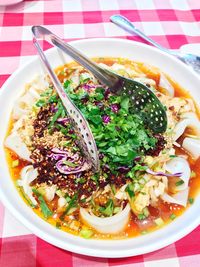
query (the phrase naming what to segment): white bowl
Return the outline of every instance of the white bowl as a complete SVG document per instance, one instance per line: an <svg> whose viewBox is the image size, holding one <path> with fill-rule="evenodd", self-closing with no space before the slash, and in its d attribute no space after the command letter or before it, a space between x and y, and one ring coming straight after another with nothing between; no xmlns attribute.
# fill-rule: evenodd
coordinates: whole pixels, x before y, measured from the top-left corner
<svg viewBox="0 0 200 267"><path fill-rule="evenodd" d="M200 220L199 205L200 207L200 197L198 196L192 206L187 209L185 213L170 224L161 229L140 237L123 240L87 240L64 232L55 228L43 220L34 213L31 208L26 205L19 195L9 174L3 148L3 141L6 134L9 119L14 100L20 95L26 83L31 81L37 74L44 74L44 69L37 56L23 67L17 70L8 80L4 85L0 93L0 130L0 164L1 168L0 177L0 195L4 204L12 213L19 220L36 235L50 243L63 249L82 254L101 257L113 257L113 258L130 256L147 253L161 248L180 239L194 229L199 224ZM200 80L198 75L189 70L185 65L173 57L166 54L152 47L136 42L126 40L114 39L91 39L71 42L72 45L80 50L90 57L106 56L115 57L122 57L148 63L158 67L178 82L182 86L190 92L199 105L200 103L200 93L199 88ZM68 56L64 55L55 48L51 48L46 54L51 62L53 68L72 60Z"/></svg>

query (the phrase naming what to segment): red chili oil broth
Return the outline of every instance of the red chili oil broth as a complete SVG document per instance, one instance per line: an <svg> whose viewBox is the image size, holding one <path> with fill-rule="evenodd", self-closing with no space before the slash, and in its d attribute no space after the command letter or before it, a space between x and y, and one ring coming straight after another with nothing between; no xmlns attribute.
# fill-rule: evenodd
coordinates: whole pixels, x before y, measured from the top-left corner
<svg viewBox="0 0 200 267"><path fill-rule="evenodd" d="M185 208L179 205L173 204L164 203L163 201L159 200L156 208L151 206L148 207L150 215L147 219L143 220L139 220L133 213L130 217L129 223L124 231L118 234L113 235L109 234L101 234L94 231L94 235L93 238L102 239L120 239L130 237L134 237L155 230L164 226L183 213L192 203L188 203L187 207ZM145 73L147 77L156 81L156 85L158 86L160 76L159 69L139 62L134 62L127 59L117 58L95 58L94 60L98 63L103 63L109 65L109 66L115 63L131 66L133 68L138 72ZM191 170L195 173L195 177L191 178L189 184L190 188L189 195L189 199L193 200L196 196L199 191L200 185L200 157L196 162L191 158L184 149L175 147L176 154L187 155ZM20 177L20 173L23 167L29 164L28 162L21 159L13 152L7 148L5 148L5 151L9 168L10 174L15 184ZM77 63L72 62L59 67L55 70L61 82L66 79L68 75L65 70L77 66ZM182 97L191 98L190 94L182 88L175 82L168 77L169 81L173 86L175 90L175 96ZM60 221L58 215L46 219L46 221L54 226L58 225ZM78 231L74 230L67 226L61 226L60 229L69 233L76 235L78 234ZM55 210L57 205L57 201L58 197L55 197L51 203L47 203L50 209ZM13 126L14 121L11 116L9 124L7 135L9 135ZM161 218L165 223L161 226L157 226L154 221L157 218ZM43 215L39 207L33 209L35 213L39 216L44 219ZM16 160L20 161L19 162L19 166L13 168L11 163ZM24 200L28 203L18 186L17 188L18 191ZM198 112L196 108L196 114L200 117ZM158 90L162 91L162 88L157 88ZM80 223L84 226L84 221Z"/></svg>

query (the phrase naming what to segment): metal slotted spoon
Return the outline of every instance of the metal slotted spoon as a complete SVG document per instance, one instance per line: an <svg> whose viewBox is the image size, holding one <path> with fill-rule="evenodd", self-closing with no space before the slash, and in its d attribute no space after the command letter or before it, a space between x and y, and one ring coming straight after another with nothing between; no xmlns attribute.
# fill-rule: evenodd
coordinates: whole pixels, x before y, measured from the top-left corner
<svg viewBox="0 0 200 267"><path fill-rule="evenodd" d="M78 126L83 132L83 127L79 120L77 120L76 115L80 116L80 112L66 95L58 79L47 63L47 60L37 41L37 38L42 38L61 49L64 52L73 58L74 60L82 65L92 73L97 79L110 88L111 92L114 94L127 96L130 98L131 108L131 112L135 113L140 115L142 119L154 133L161 133L165 131L167 126L167 118L165 109L154 93L145 85L131 79L126 78L100 67L99 66L77 50L65 42L47 29L41 26L33 26L32 30L34 37L34 43L43 61L46 66L54 84L62 100L66 102L65 106L70 115ZM93 166L99 166L99 161L97 164L98 156L94 139L87 123L81 114L84 125L86 133L81 136L84 141L91 157L93 157ZM92 139L92 150L88 142L87 133L89 135L91 144ZM67 106L70 102L70 108ZM90 153L93 149L94 153Z"/></svg>

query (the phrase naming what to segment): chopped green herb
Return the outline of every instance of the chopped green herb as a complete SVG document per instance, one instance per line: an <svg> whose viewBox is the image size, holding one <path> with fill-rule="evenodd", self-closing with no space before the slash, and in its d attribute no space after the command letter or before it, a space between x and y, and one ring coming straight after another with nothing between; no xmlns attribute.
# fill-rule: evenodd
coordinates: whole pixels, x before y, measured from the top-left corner
<svg viewBox="0 0 200 267"><path fill-rule="evenodd" d="M64 87L65 89L69 89L70 85L71 85L71 81L70 80L66 80L64 83Z"/></svg>
<svg viewBox="0 0 200 267"><path fill-rule="evenodd" d="M43 197L38 191L37 189L33 188L32 190L33 192L37 197L40 204L40 207L43 214L46 219L48 219L51 215L52 217L53 213L49 208L46 203Z"/></svg>
<svg viewBox="0 0 200 267"><path fill-rule="evenodd" d="M39 95L42 97L48 96L52 94L53 90L51 87L49 89Z"/></svg>
<svg viewBox="0 0 200 267"><path fill-rule="evenodd" d="M171 155L168 157L172 158L176 158L178 156L174 155Z"/></svg>
<svg viewBox="0 0 200 267"><path fill-rule="evenodd" d="M182 180L180 180L174 184L177 186L181 186L180 185L184 184L184 181Z"/></svg>
<svg viewBox="0 0 200 267"><path fill-rule="evenodd" d="M173 220L176 218L176 215L172 213L170 216L170 219Z"/></svg>
<svg viewBox="0 0 200 267"><path fill-rule="evenodd" d="M99 174L97 173L91 176L91 180L92 180L97 184L98 184L99 178Z"/></svg>
<svg viewBox="0 0 200 267"><path fill-rule="evenodd" d="M68 140L64 142L63 141L62 146L66 147L70 146L70 145L72 142L72 140Z"/></svg>
<svg viewBox="0 0 200 267"><path fill-rule="evenodd" d="M84 184L86 181L86 179L82 177L76 179L76 183Z"/></svg>
<svg viewBox="0 0 200 267"><path fill-rule="evenodd" d="M43 107L46 103L47 102L43 99L39 99L36 103L35 105L38 107Z"/></svg>
<svg viewBox="0 0 200 267"><path fill-rule="evenodd" d="M116 214L121 211L121 207L115 207L113 213Z"/></svg>
<svg viewBox="0 0 200 267"><path fill-rule="evenodd" d="M135 177L135 173L138 171L145 171L147 168L147 166L143 166L143 165L138 164L134 166L131 170L131 171L128 172L127 176L131 178L132 179L136 178Z"/></svg>
<svg viewBox="0 0 200 267"><path fill-rule="evenodd" d="M19 160L15 160L13 161L12 162L11 167L14 168L18 166L19 166Z"/></svg>
<svg viewBox="0 0 200 267"><path fill-rule="evenodd" d="M54 124L60 116L62 112L63 107L61 106L63 105L59 105L58 108L57 112L56 112L52 118L52 119L48 127L49 128L51 129L52 128Z"/></svg>
<svg viewBox="0 0 200 267"><path fill-rule="evenodd" d="M145 230L140 232L142 233L140 234L144 235L148 233L148 232L149 231Z"/></svg>
<svg viewBox="0 0 200 267"><path fill-rule="evenodd" d="M148 208L146 206L143 210L143 213L146 217L146 219L149 215L150 214Z"/></svg>
<svg viewBox="0 0 200 267"><path fill-rule="evenodd" d="M193 171L191 171L191 173L190 177L192 178L196 177L196 173Z"/></svg>
<svg viewBox="0 0 200 267"><path fill-rule="evenodd" d="M71 199L67 194L65 197L67 203L71 201Z"/></svg>
<svg viewBox="0 0 200 267"><path fill-rule="evenodd" d="M132 184L128 184L126 187L125 191L127 192L130 198L133 198L135 196L134 191L134 185Z"/></svg>
<svg viewBox="0 0 200 267"><path fill-rule="evenodd" d="M89 76L88 78L82 78L81 76L80 80L80 84L84 84L88 82L89 80L90 82L90 80Z"/></svg>
<svg viewBox="0 0 200 267"><path fill-rule="evenodd" d="M189 198L188 200L189 204L193 204L194 202L194 198Z"/></svg>
<svg viewBox="0 0 200 267"><path fill-rule="evenodd" d="M143 220L147 218L148 217L144 214L138 214L137 216L139 220Z"/></svg>
<svg viewBox="0 0 200 267"><path fill-rule="evenodd" d="M80 200L82 202L80 203L85 203L87 198L84 198Z"/></svg>
<svg viewBox="0 0 200 267"><path fill-rule="evenodd" d="M78 164L65 160L64 159L63 163L68 166L71 167L77 167L78 165Z"/></svg>
<svg viewBox="0 0 200 267"><path fill-rule="evenodd" d="M23 197L30 206L30 207L35 208L36 208L36 204L35 206L25 193L22 187L18 187L20 188L20 191Z"/></svg>
<svg viewBox="0 0 200 267"><path fill-rule="evenodd" d="M58 103L58 96L57 95L53 95L51 96L50 96L47 102L50 103Z"/></svg>
<svg viewBox="0 0 200 267"><path fill-rule="evenodd" d="M127 113L129 109L129 104L130 98L128 97L124 97L121 101L120 106L121 104L121 108L123 108Z"/></svg>
<svg viewBox="0 0 200 267"><path fill-rule="evenodd" d="M110 184L113 195L117 194L116 193L116 188L114 184Z"/></svg>
<svg viewBox="0 0 200 267"><path fill-rule="evenodd" d="M112 199L109 199L108 202L107 202L105 207L100 207L99 210L103 215L108 216L112 216L113 214L114 208L114 204Z"/></svg>
<svg viewBox="0 0 200 267"><path fill-rule="evenodd" d="M94 93L87 94L81 87L74 91L69 80L64 83L65 89L70 97L81 111L88 121L94 136L99 152L105 155L101 161L109 165L111 171L117 170L119 165L124 166L131 167L136 156L140 155L141 156L149 149L155 147L157 140L145 126L140 117L136 114L132 114L128 97L123 97L110 95L108 99L104 102L105 93L105 89L100 87L95 89ZM118 104L119 109L116 113L112 111L111 106L114 104ZM107 116L110 121L107 123L102 122L103 116ZM136 169L129 173L129 177L134 178L134 172ZM146 170L144 166L138 169L138 171ZM83 99L87 99L85 102L79 101Z"/></svg>
<svg viewBox="0 0 200 267"><path fill-rule="evenodd" d="M60 217L61 220L64 220L65 215L67 215L71 209L76 207L77 206L77 202L78 196L79 195L75 194L68 203L68 204L65 211L63 213Z"/></svg>
<svg viewBox="0 0 200 267"><path fill-rule="evenodd" d="M92 230L88 229L83 229L80 231L80 235L84 238L88 239L92 237L93 233L94 234Z"/></svg>
<svg viewBox="0 0 200 267"><path fill-rule="evenodd" d="M154 220L154 221L158 227L159 226L160 226L164 224L164 222L162 218L160 217Z"/></svg>
<svg viewBox="0 0 200 267"><path fill-rule="evenodd" d="M59 229L61 228L61 223L60 222L56 222L56 228Z"/></svg>

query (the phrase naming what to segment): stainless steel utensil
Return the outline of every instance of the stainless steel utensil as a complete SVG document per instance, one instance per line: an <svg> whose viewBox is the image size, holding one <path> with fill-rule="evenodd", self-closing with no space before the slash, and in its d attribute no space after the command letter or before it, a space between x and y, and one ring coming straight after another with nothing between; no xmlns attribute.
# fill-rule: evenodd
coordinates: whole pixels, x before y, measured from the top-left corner
<svg viewBox="0 0 200 267"><path fill-rule="evenodd" d="M89 126L87 121L82 114L79 109L75 106L66 93L63 88L61 84L51 67L37 39L42 36L39 32L37 27L33 27L32 29L33 35L33 42L42 61L46 67L48 73L60 98L70 117L77 135L79 136L79 141L84 154L88 160L89 163L91 163L93 168L94 172L98 172L99 170L99 158L95 140ZM88 166L89 169L92 166Z"/></svg>
<svg viewBox="0 0 200 267"><path fill-rule="evenodd" d="M110 17L110 20L118 26L131 33L132 34L136 34L142 38L143 39L150 43L154 46L167 53L175 56L180 60L185 63L189 66L194 70L199 73L200 73L200 57L192 54L189 54L177 52L173 50L165 48L147 36L133 25L126 17L119 15L114 15Z"/></svg>
<svg viewBox="0 0 200 267"><path fill-rule="evenodd" d="M142 119L146 122L148 126L153 132L157 133L164 132L167 126L167 119L166 112L163 106L159 100L156 96L148 87L143 84L116 74L100 67L95 63L71 46L63 41L57 36L44 27L38 26L33 26L32 30L34 34L37 38L42 38L46 40L59 48L70 56L76 61L82 65L87 69L92 72L94 76L98 79L104 84L109 87L112 93L115 94L128 96L130 99L132 111L140 115Z"/></svg>

